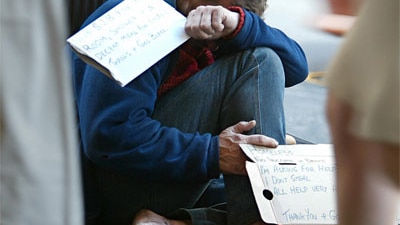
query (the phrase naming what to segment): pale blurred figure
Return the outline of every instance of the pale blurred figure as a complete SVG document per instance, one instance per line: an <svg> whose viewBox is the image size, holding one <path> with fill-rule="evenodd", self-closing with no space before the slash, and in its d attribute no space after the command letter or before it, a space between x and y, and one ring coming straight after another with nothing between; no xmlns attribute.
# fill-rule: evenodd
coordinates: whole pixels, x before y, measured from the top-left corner
<svg viewBox="0 0 400 225"><path fill-rule="evenodd" d="M83 224L83 214L78 145L75 124L75 115L73 107L71 80L67 61L64 52L65 40L67 32L66 15L66 8L63 0L40 1L22 0L0 1L0 104L0 225L78 225Z"/></svg>
<svg viewBox="0 0 400 225"><path fill-rule="evenodd" d="M327 78L328 91L327 114L331 130L338 168L337 173L337 182L339 221L341 225L391 225L396 224L400 196L399 161L400 154L399 140L400 136L399 131L400 122L399 101L399 0L378 1L374 0L365 0L353 26L346 35L344 43L337 56L329 68Z"/></svg>
<svg viewBox="0 0 400 225"><path fill-rule="evenodd" d="M341 36L345 35L349 29L353 26L357 14L361 5L364 0L329 0L330 12L320 15L315 24L317 28L336 35Z"/></svg>

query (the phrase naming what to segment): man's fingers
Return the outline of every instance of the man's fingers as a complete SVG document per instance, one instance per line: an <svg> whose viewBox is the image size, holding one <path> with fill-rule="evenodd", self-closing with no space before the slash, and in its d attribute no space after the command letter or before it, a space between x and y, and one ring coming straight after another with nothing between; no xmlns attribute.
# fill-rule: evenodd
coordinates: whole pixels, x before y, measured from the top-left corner
<svg viewBox="0 0 400 225"><path fill-rule="evenodd" d="M253 134L255 135L236 135L236 141L239 143L245 143L249 144L258 145L269 147L277 147L279 143L274 139L270 137L263 135L257 134ZM242 121L230 127L232 132L237 134L241 134L246 131L248 131L256 126L256 120L252 120L247 122L246 121Z"/></svg>
<svg viewBox="0 0 400 225"><path fill-rule="evenodd" d="M215 33L211 24L212 11L204 7L203 6L204 10L202 11L200 11L200 15L199 15L201 19L200 18L199 28L205 33L209 35L211 35Z"/></svg>
<svg viewBox="0 0 400 225"><path fill-rule="evenodd" d="M274 148L278 146L279 144L276 140L270 137L269 137L262 135L250 135L245 137L245 142L248 144L250 144L262 146Z"/></svg>
<svg viewBox="0 0 400 225"><path fill-rule="evenodd" d="M223 22L227 18L226 11L228 10L220 6L200 6L193 10L188 14L187 19L185 26L185 30L187 34L193 38L197 39L210 40L218 39L224 35L225 26Z"/></svg>
<svg viewBox="0 0 400 225"><path fill-rule="evenodd" d="M246 131L248 131L256 126L256 121L254 120L250 120L252 121L242 121L236 124L231 127L232 128L232 132L237 133L242 133Z"/></svg>
<svg viewBox="0 0 400 225"><path fill-rule="evenodd" d="M212 14L211 23L212 28L217 32L222 32L224 30L224 26L223 21L224 20L226 16L224 14L223 10L221 10L222 8L222 6L220 10L214 10Z"/></svg>

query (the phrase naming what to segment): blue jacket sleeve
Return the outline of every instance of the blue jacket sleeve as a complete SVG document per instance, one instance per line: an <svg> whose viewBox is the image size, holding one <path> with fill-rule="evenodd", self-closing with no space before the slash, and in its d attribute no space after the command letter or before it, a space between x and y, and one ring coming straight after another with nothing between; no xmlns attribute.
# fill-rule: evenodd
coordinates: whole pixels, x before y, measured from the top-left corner
<svg viewBox="0 0 400 225"><path fill-rule="evenodd" d="M219 175L219 150L218 137L210 134L184 133L174 128L162 126L159 122L151 118L156 98L157 88L161 80L160 74L166 67L168 57L158 63L126 86L121 87L96 69L85 64L74 53L73 57L74 63L74 82L78 112L79 125L83 148L87 157L98 165L114 169L129 176L138 177L146 177L146 179L185 181L195 180L202 181Z"/></svg>
<svg viewBox="0 0 400 225"><path fill-rule="evenodd" d="M284 68L286 80L285 87L289 87L304 81L308 74L308 64L304 52L297 42L290 38L280 30L269 26L259 16L245 10L245 15L243 27L236 36L231 39L223 40L218 43L219 49L217 53L222 55L255 47L269 47L277 53L281 60Z"/></svg>
<svg viewBox="0 0 400 225"><path fill-rule="evenodd" d="M126 86L122 87L99 71L83 62L76 54L71 53L74 88L82 147L86 156L98 166L107 167L133 177L143 177L147 179L175 181L204 181L219 175L219 148L218 137L210 134L188 133L181 132L177 129L163 126L157 121L151 118L157 96L157 89L164 77L171 69L171 60L175 60L176 56L173 52L154 65ZM87 23L93 20L119 2L110 0L91 16Z"/></svg>

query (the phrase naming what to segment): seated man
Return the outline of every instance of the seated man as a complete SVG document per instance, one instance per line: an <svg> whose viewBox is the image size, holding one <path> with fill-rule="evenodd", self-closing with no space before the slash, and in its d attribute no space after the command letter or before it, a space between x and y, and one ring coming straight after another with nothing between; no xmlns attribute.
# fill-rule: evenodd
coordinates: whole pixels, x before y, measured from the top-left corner
<svg viewBox="0 0 400 225"><path fill-rule="evenodd" d="M140 209L148 209L155 213L180 219L185 219L194 224L250 224L261 221L245 169L245 156L239 147L240 142L273 147L285 143L285 125L283 104L284 88L302 82L307 76L308 68L305 56L300 46L281 31L267 25L261 17L266 6L266 1L228 0L179 0L167 2L187 16L185 30L191 39L183 45L163 58L126 86L122 87L93 67L84 63L76 54L72 54L74 85L83 155L83 165L85 188L86 224L129 224ZM83 25L88 24L118 4L122 0L109 0L91 15Z"/></svg>

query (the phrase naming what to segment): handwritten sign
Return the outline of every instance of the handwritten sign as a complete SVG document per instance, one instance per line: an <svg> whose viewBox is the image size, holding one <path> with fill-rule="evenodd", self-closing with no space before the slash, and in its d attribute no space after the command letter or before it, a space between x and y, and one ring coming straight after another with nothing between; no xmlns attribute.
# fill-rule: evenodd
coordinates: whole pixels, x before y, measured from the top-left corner
<svg viewBox="0 0 400 225"><path fill-rule="evenodd" d="M80 56L84 60L99 69L107 75L114 79L123 87L142 73L166 55L183 43L189 38L184 31L184 26L186 18L167 3L162 0L125 0L75 34L66 40Z"/></svg>
<svg viewBox="0 0 400 225"><path fill-rule="evenodd" d="M241 144L241 148L252 161L246 162L246 168L250 179L254 194L262 218L266 223L283 224L338 224L338 213L336 203L336 166L334 157L333 146L329 144L307 145L282 145L275 149L245 144ZM400 211L396 222L400 225Z"/></svg>
<svg viewBox="0 0 400 225"><path fill-rule="evenodd" d="M334 161L331 145L303 145L281 146L275 149L271 149L252 145L241 145L243 151L255 162L247 162L246 165L260 212L264 221L268 223L287 224L337 224L337 213L335 197L336 188L334 180L336 168Z"/></svg>

